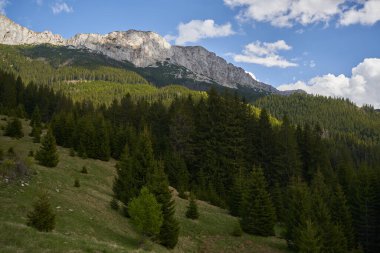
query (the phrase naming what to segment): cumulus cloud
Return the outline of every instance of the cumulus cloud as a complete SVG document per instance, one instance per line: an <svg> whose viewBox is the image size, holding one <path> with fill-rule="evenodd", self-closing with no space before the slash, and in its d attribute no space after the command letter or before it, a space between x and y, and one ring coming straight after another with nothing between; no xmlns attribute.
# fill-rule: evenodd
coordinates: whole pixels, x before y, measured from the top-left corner
<svg viewBox="0 0 380 253"><path fill-rule="evenodd" d="M269 1L265 0L224 0L224 3L231 8L237 8L240 10L237 19L241 21L252 20L260 22L267 22L278 27L290 27L296 24L306 25L318 23L323 23L328 24L330 20L336 18L341 25L348 25L357 23L364 24L375 24L380 18L379 0L360 0L356 1L348 0L276 0Z"/></svg>
<svg viewBox="0 0 380 253"><path fill-rule="evenodd" d="M235 62L252 63L262 65L269 67L277 67L284 68L297 66L297 64L289 61L284 58L278 54L278 51L286 50L290 50L292 48L283 40L279 40L272 43L256 41L245 46L245 47L241 54L231 54Z"/></svg>
<svg viewBox="0 0 380 253"><path fill-rule="evenodd" d="M65 2L59 1L61 2L55 2L52 6L51 8L54 14L58 14L64 12L69 13L73 12L73 8L70 6Z"/></svg>
<svg viewBox="0 0 380 253"><path fill-rule="evenodd" d="M364 2L363 6L361 9L357 9L353 7L347 11L343 13L340 20L340 24L344 26L345 26L358 23L358 24L367 25L372 25L376 23L376 22L380 20L380 1L376 0L372 0Z"/></svg>
<svg viewBox="0 0 380 253"><path fill-rule="evenodd" d="M5 8L9 3L9 1L7 0L0 0L0 14L5 15Z"/></svg>
<svg viewBox="0 0 380 253"><path fill-rule="evenodd" d="M352 69L352 74L350 78L342 74L337 76L330 74L315 77L306 82L300 81L294 83L282 85L276 88L280 90L288 90L301 89L311 94L317 94L327 96L348 98L359 105L367 104L371 104L380 109L380 58L367 58L362 62Z"/></svg>
<svg viewBox="0 0 380 253"><path fill-rule="evenodd" d="M208 38L223 37L229 36L235 34L230 23L228 23L221 25L215 24L214 20L209 19L207 20L193 20L187 23L180 23L178 27L178 36L167 35L166 38L170 40L175 40L175 43L179 45L183 45L189 42L196 42L202 39Z"/></svg>

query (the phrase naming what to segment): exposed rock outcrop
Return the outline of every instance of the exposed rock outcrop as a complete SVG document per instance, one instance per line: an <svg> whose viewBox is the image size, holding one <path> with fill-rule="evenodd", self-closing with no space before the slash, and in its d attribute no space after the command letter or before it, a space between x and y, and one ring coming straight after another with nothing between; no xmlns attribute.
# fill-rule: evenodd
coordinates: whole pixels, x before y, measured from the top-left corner
<svg viewBox="0 0 380 253"><path fill-rule="evenodd" d="M222 58L200 46L172 46L161 36L153 32L146 32L133 30L112 32L104 35L96 34L78 34L71 38L66 40L59 35L55 35L50 32L35 32L30 30L15 23L4 16L0 15L0 43L12 45L29 44L51 44L61 46L71 46L75 48L86 48L94 52L100 53L117 60L131 62L137 67L150 67L155 66L160 62L165 62L176 65L182 66L194 73L197 81L214 82L229 88L237 88L239 87L252 88L274 93L280 92L271 86L259 82L254 79L241 68L235 66Z"/></svg>

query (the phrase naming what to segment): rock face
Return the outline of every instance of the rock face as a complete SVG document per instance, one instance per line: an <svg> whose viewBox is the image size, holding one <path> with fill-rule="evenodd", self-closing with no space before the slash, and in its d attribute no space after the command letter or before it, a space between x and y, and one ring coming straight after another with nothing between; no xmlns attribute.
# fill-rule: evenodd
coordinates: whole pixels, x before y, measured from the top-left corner
<svg viewBox="0 0 380 253"><path fill-rule="evenodd" d="M3 44L13 45L28 44L42 44L46 43L56 45L65 45L66 41L59 35L55 35L48 31L40 32L40 33L32 31L15 23L9 19L2 15L0 15L0 43Z"/></svg>
<svg viewBox="0 0 380 253"><path fill-rule="evenodd" d="M96 34L78 34L71 38L66 40L59 35L55 35L50 32L35 32L30 30L15 23L4 16L0 15L0 43L12 45L29 44L49 44L61 46L71 46L75 48L86 48L94 52L100 53L117 60L131 62L137 67L155 67L160 62L164 62L184 67L194 73L197 81L215 82L226 87L233 88L243 87L247 88L251 88L273 93L278 93L279 91L271 86L259 82L255 80L241 68L235 66L213 53L200 46L172 46L163 38L159 35L153 32L146 32L133 30L118 32L112 32L104 35Z"/></svg>

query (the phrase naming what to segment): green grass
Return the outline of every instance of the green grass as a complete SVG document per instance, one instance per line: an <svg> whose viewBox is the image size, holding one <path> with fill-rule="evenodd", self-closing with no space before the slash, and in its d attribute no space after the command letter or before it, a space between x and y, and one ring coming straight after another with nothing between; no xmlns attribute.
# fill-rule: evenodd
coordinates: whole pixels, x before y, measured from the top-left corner
<svg viewBox="0 0 380 253"><path fill-rule="evenodd" d="M117 252L169 252L164 248L152 242L139 243L139 236L131 225L128 219L123 217L119 212L112 210L109 203L112 197L112 184L115 173L115 161L106 162L69 156L69 149L58 148L60 156L60 162L56 168L46 168L38 165L33 159L27 157L30 150L36 151L40 145L33 143L28 134L31 130L26 121L23 121L25 136L18 140L3 136L0 130L0 147L5 153L11 146L21 159L25 160L33 172L32 177L7 183L2 178L0 184L0 251L5 253L16 252ZM234 237L230 235L238 220L230 215L224 210L200 201L199 206L200 216L199 220L193 221L185 218L187 201L176 197L176 215L180 222L181 230L178 246L171 252L287 252L285 241L276 237L262 238L244 234L242 237ZM37 195L42 191L47 191L50 196L51 203L57 214L55 231L49 233L39 232L25 225L26 221L26 215ZM80 180L81 187L77 188L73 186L76 178ZM88 174L79 173L84 165L88 168ZM6 121L0 120L0 126L5 125Z"/></svg>
<svg viewBox="0 0 380 253"><path fill-rule="evenodd" d="M53 85L53 89L57 91L61 91L76 102L80 102L86 100L92 101L96 105L103 104L110 105L114 99L120 100L129 93L134 101L144 99L150 102L161 100L166 104L170 104L173 99L177 97L187 97L191 95L196 99L207 96L205 92L195 91L179 85L171 85L160 88L147 84L126 84L113 82L99 81L91 81L87 82L65 83L57 83Z"/></svg>

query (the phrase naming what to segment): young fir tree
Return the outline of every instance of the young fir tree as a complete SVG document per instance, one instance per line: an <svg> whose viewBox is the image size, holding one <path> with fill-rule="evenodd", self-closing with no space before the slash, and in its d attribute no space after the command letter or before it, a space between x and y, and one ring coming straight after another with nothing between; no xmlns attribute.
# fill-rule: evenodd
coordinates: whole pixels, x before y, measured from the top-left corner
<svg viewBox="0 0 380 253"><path fill-rule="evenodd" d="M54 229L55 225L55 215L51 207L47 194L42 194L39 198L33 205L33 210L28 213L27 218L28 218L27 225L35 228L40 231L48 232Z"/></svg>
<svg viewBox="0 0 380 253"><path fill-rule="evenodd" d="M187 218L194 219L198 219L199 217L198 207L196 201L195 197L193 193L190 193L189 200L189 204L187 208L186 215Z"/></svg>
<svg viewBox="0 0 380 253"><path fill-rule="evenodd" d="M163 222L163 218L162 214L161 205L157 201L153 194L149 192L148 187L143 187L140 192L139 196L131 200L128 206L128 211L132 222L136 227L140 233L142 233L146 236L154 238L160 233L160 229Z"/></svg>
<svg viewBox="0 0 380 253"><path fill-rule="evenodd" d="M55 139L52 133L51 129L49 129L47 133L43 138L42 143L40 148L37 152L35 158L39 161L41 165L48 167L56 167L59 161L59 157L57 151Z"/></svg>
<svg viewBox="0 0 380 253"><path fill-rule="evenodd" d="M33 137L33 142L35 143L39 143L41 138L40 138L42 133L42 129L38 125L34 124L32 128L32 130L30 134L31 137Z"/></svg>
<svg viewBox="0 0 380 253"><path fill-rule="evenodd" d="M303 224L299 232L298 239L297 237L296 243L298 250L298 252L303 253L321 253L322 247L320 238L316 227L311 220L307 220L305 225Z"/></svg>
<svg viewBox="0 0 380 253"><path fill-rule="evenodd" d="M255 167L251 174L251 181L249 186L247 198L245 199L244 208L242 212L242 216L241 223L243 231L252 234L263 236L269 236L274 235L275 215L275 211L269 194L266 189L267 187L264 175L261 169Z"/></svg>
<svg viewBox="0 0 380 253"><path fill-rule="evenodd" d="M35 107L31 116L30 126L33 127L35 126L40 128L42 127L41 120L41 116L40 111L38 106L35 106Z"/></svg>
<svg viewBox="0 0 380 253"><path fill-rule="evenodd" d="M161 208L163 216L163 221L158 238L160 243L166 247L171 249L175 247L178 241L179 229L179 225L178 221L174 218L175 212L175 204L170 191L169 188L168 180L163 168L163 163L159 162L150 176L149 174L148 183L148 187L155 196L159 204L161 204Z"/></svg>
<svg viewBox="0 0 380 253"><path fill-rule="evenodd" d="M4 135L7 136L15 138L22 138L24 135L22 129L22 125L21 121L17 118L14 118L10 121L8 121L6 126Z"/></svg>

